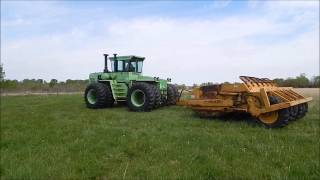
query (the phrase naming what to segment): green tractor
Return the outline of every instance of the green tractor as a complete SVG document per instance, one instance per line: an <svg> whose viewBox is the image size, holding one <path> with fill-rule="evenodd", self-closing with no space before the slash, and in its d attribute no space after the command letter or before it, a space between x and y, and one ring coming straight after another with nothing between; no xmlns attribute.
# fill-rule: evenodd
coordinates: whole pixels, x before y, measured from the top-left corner
<svg viewBox="0 0 320 180"><path fill-rule="evenodd" d="M105 60L104 72L91 73L89 76L89 80L90 84L86 88L84 96L86 105L89 108L101 108L112 107L115 103L126 102L130 110L135 111L150 111L164 105L175 105L179 96L178 89L173 85L168 83L171 79L164 80L157 77L142 76L142 68L145 57L133 56L117 56L117 54L109 58L111 66L111 70L108 69L108 54L104 54Z"/></svg>

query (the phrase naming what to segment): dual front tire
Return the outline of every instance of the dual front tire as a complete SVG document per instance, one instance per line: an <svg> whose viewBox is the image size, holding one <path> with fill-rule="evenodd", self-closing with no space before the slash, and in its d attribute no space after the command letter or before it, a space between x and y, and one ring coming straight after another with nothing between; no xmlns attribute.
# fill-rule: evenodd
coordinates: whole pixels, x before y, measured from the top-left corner
<svg viewBox="0 0 320 180"><path fill-rule="evenodd" d="M155 105L155 101L156 97L155 89L152 84L150 84L143 82L136 82L138 83L134 83L130 89L129 89L127 97L127 104L130 110L135 111L149 111L153 109Z"/></svg>
<svg viewBox="0 0 320 180"><path fill-rule="evenodd" d="M98 108L112 107L114 103L114 100L110 86L108 84L100 83L93 83L88 85L85 91L84 99L85 99L86 106L89 108L97 109Z"/></svg>

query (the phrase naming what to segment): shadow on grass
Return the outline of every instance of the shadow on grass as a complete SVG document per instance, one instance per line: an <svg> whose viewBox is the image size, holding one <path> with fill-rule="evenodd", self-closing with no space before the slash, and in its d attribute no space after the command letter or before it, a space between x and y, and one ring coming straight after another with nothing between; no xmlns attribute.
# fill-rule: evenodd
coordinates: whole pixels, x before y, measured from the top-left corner
<svg viewBox="0 0 320 180"><path fill-rule="evenodd" d="M225 122L226 121L234 123L240 123L244 122L252 127L262 127L257 121L257 119L253 117L248 113L235 112L231 112L229 113L221 113L213 115L208 115L202 116L204 115L199 115L198 113L194 113L193 116L194 117L199 118L203 120L212 121L221 121Z"/></svg>
<svg viewBox="0 0 320 180"><path fill-rule="evenodd" d="M127 102L125 101L119 101L115 103L114 106L115 107L127 107Z"/></svg>

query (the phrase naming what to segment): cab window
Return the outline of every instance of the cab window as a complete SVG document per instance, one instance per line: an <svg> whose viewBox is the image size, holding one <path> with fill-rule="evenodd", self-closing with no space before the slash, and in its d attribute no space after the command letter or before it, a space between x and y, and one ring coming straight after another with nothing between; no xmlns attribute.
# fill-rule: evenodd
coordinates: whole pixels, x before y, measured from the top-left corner
<svg viewBox="0 0 320 180"><path fill-rule="evenodd" d="M138 61L137 64L137 72L140 73L142 72L143 61Z"/></svg>
<svg viewBox="0 0 320 180"><path fill-rule="evenodd" d="M118 61L118 65L117 68L119 69L117 69L119 72L124 71L123 66L123 61Z"/></svg>
<svg viewBox="0 0 320 180"><path fill-rule="evenodd" d="M125 71L128 72L136 72L136 61L128 61L130 62L126 62L125 65Z"/></svg>

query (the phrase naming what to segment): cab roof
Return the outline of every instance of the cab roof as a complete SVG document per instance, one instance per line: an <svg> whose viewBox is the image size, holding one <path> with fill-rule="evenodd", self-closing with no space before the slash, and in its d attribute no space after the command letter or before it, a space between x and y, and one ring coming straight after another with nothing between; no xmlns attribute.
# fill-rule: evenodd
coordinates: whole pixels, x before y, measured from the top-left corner
<svg viewBox="0 0 320 180"><path fill-rule="evenodd" d="M146 58L145 57L130 55L128 56L118 56L117 55L116 60L121 61L128 61L133 60L142 61ZM113 57L108 58L111 60L115 60L115 58Z"/></svg>

